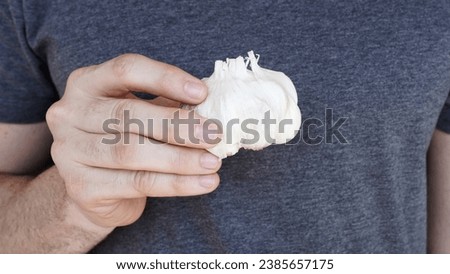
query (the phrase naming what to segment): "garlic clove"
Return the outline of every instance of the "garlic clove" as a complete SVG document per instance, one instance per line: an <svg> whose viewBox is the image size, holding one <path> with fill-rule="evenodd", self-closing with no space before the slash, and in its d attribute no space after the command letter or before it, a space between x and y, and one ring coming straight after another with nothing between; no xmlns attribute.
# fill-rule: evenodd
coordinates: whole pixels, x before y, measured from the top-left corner
<svg viewBox="0 0 450 274"><path fill-rule="evenodd" d="M273 144L280 144L288 142L297 134L301 124L301 113L297 104L298 100L295 87L291 80L284 73L263 68L258 65L258 59L251 50L246 59L240 56L234 59L229 58L225 61L216 61L214 71L210 77L202 79L208 87L209 94L205 101L195 107L196 112L202 116L220 121L223 131L223 138L217 145L207 150L222 159L236 154L240 148L258 150ZM276 123L267 126L267 115ZM284 131L279 125L284 124Z"/></svg>

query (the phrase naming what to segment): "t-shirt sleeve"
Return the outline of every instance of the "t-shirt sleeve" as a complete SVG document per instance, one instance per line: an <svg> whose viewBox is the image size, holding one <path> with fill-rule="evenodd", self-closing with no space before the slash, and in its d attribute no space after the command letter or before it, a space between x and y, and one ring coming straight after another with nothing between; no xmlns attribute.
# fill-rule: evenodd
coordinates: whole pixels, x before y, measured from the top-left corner
<svg viewBox="0 0 450 274"><path fill-rule="evenodd" d="M450 134L450 93L449 96L446 101L440 114L437 125L437 128L445 132Z"/></svg>
<svg viewBox="0 0 450 274"><path fill-rule="evenodd" d="M33 123L45 120L45 114L50 105L59 98L49 76L48 69L44 61L34 54L27 41L26 36L26 29L20 7L12 7L8 5L8 1L0 1L0 122L9 123Z"/></svg>

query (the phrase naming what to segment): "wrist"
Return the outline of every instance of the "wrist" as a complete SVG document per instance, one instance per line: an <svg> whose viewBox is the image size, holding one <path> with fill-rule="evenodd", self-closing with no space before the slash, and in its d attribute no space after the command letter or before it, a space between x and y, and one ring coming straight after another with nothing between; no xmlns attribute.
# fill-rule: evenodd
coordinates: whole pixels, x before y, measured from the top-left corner
<svg viewBox="0 0 450 274"><path fill-rule="evenodd" d="M92 221L82 209L74 202L70 198L66 198L66 206L65 223L70 226L76 227L81 230L84 231L92 237L95 242L98 242L104 239L107 235L113 231L115 227L107 227L99 225Z"/></svg>

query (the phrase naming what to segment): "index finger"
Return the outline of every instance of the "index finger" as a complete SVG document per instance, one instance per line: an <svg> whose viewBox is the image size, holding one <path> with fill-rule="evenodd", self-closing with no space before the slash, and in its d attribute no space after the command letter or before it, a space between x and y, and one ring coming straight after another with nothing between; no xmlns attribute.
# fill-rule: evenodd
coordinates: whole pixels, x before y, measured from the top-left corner
<svg viewBox="0 0 450 274"><path fill-rule="evenodd" d="M95 96L118 97L124 97L132 91L138 91L160 96L182 102L192 104L197 104L203 101L207 94L207 89L205 85L202 81L179 68L165 63L154 60L138 54L125 54L101 64L84 68L77 70L70 75L67 84L75 87L79 92Z"/></svg>

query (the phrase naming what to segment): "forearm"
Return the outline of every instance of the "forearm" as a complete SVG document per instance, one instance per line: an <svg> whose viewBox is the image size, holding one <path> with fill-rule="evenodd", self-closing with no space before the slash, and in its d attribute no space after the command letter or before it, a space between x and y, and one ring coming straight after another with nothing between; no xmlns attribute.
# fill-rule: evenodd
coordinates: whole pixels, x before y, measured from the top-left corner
<svg viewBox="0 0 450 274"><path fill-rule="evenodd" d="M100 227L91 223L66 196L65 186L56 168L52 167L35 178L22 176L0 175L0 253L80 253L89 251L93 246L104 238L113 229Z"/></svg>
<svg viewBox="0 0 450 274"><path fill-rule="evenodd" d="M428 252L433 253L450 253L450 135L439 131L436 131L433 137L428 154Z"/></svg>

